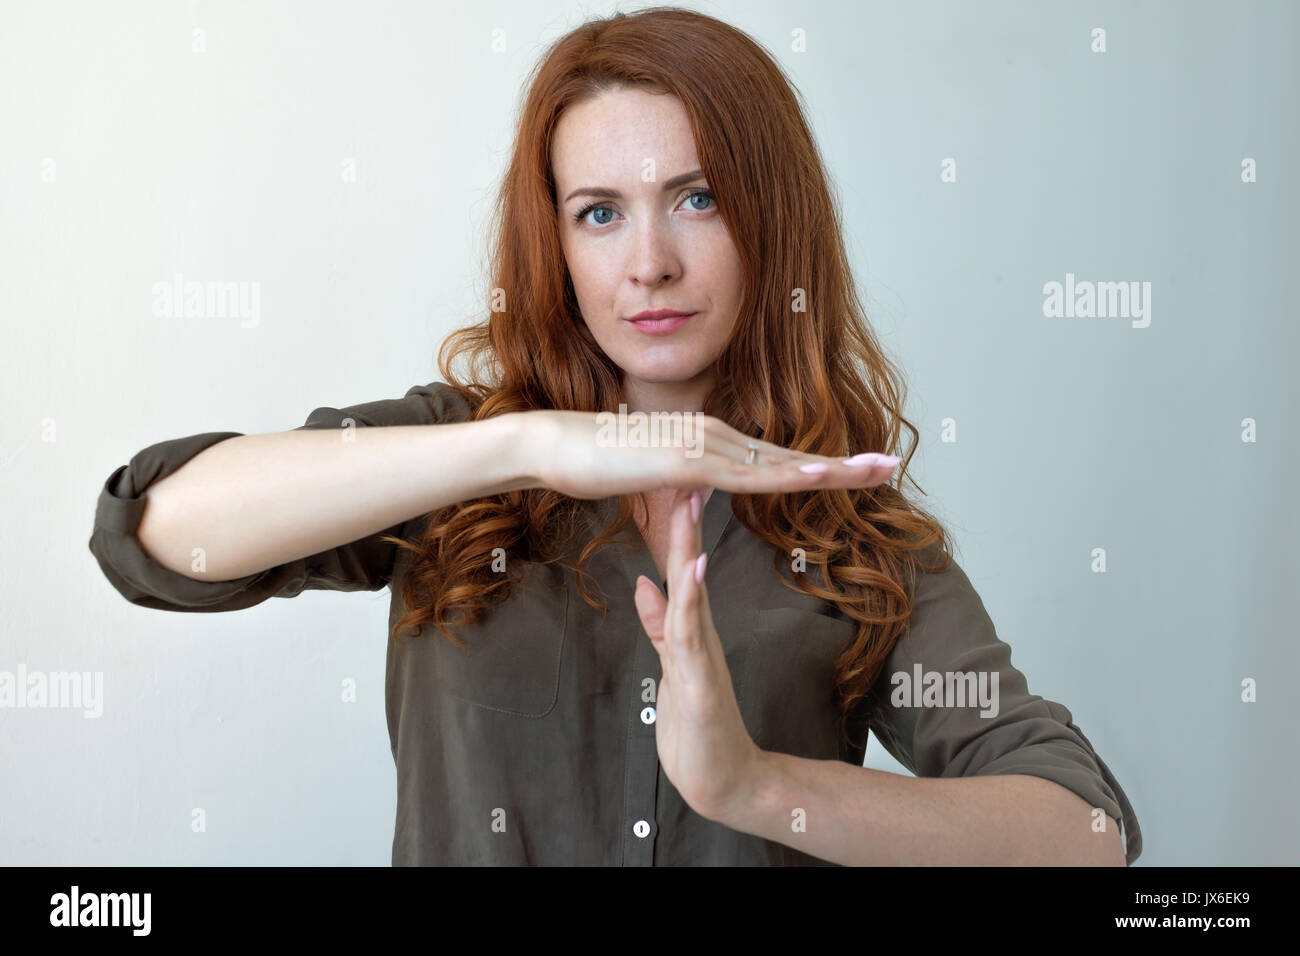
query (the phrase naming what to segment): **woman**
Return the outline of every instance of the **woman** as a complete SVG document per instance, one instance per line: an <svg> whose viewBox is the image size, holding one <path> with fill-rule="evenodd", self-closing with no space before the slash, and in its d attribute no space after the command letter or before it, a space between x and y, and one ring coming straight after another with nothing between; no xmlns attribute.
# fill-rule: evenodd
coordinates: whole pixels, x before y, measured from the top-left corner
<svg viewBox="0 0 1300 956"><path fill-rule="evenodd" d="M90 545L111 583L136 605L182 611L229 611L309 589L392 589L386 696L399 790L393 864L1132 863L1142 845L1125 793L1062 705L1031 695L935 520L887 482L900 459L872 453L900 444L902 387L857 302L826 175L793 91L772 59L744 33L697 12L658 8L588 22L554 44L532 76L495 222L489 316L443 343L440 380L395 399L313 411L304 427L282 434L207 433L148 447L108 478ZM863 768L867 727L916 778ZM460 357L471 360L465 381L451 370Z"/></svg>

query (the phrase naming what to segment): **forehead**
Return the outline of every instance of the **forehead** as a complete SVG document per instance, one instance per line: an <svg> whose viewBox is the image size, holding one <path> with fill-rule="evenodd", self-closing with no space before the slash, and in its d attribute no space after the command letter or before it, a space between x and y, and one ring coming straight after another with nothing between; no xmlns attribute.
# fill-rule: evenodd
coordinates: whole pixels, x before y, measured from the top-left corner
<svg viewBox="0 0 1300 956"><path fill-rule="evenodd" d="M620 89L607 92L573 105L564 111L555 128L552 145L553 172L559 189L580 186L640 182L646 159L654 159L657 180L666 179L679 172L699 166L688 117L679 100L668 94L656 94L634 89Z"/></svg>

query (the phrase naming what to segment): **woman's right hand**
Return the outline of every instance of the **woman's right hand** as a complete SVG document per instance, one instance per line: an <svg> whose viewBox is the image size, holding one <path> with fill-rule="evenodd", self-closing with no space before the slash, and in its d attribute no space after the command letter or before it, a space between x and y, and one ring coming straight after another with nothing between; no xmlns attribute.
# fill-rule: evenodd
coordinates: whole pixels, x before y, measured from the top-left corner
<svg viewBox="0 0 1300 956"><path fill-rule="evenodd" d="M842 458L807 454L748 437L717 418L704 415L693 416L695 428L687 429L687 415L673 445L619 444L617 427L602 423L609 414L552 410L535 410L522 413L531 462L526 469L540 485L577 499L598 499L664 488L720 488L732 493L765 493L823 488L871 487L888 481L898 460L881 455L886 464L847 465ZM759 448L754 464L745 464L750 440ZM803 465L825 465L825 469L811 473L800 470ZM854 456L870 459L870 454Z"/></svg>

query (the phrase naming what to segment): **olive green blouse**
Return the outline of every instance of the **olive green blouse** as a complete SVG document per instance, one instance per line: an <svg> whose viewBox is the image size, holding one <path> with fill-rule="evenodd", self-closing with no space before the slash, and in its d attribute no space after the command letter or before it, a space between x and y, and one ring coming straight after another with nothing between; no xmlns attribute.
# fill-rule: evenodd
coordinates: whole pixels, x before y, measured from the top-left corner
<svg viewBox="0 0 1300 956"><path fill-rule="evenodd" d="M658 657L642 627L632 598L637 574L660 579L635 524L629 522L611 546L600 549L586 565L609 609L603 617L581 599L571 571L525 561L509 601L456 632L468 645L457 648L434 628L387 643L386 710L398 782L392 865L832 865L802 851L706 820L688 806L659 767L656 751L654 693L661 672ZM857 718L905 768L927 778L1022 773L1054 781L1122 823L1130 865L1142 851L1139 823L1122 788L1063 705L1032 694L968 578L956 562L943 573L917 572L912 617ZM849 747L839 735L832 663L854 638L856 624L832 604L792 590L774 573L772 550L734 519L729 493L717 488L705 504L702 529L710 603L745 724L759 748L863 766L865 732ZM99 495L90 547L109 583L130 602L146 608L188 612L234 611L310 589L353 591L391 587L390 627L405 610L399 588L412 560L409 552L378 540L384 533L415 541L428 526L424 514L375 535L235 580L203 582L172 572L150 559L135 536L148 488L205 449L240 432L213 432L151 444L110 475ZM302 429L429 424L466 420L471 409L447 384L412 387L403 398L312 411ZM917 679L930 672L996 675L997 712L970 698L924 692ZM619 504L613 496L584 510L588 540L610 524Z"/></svg>

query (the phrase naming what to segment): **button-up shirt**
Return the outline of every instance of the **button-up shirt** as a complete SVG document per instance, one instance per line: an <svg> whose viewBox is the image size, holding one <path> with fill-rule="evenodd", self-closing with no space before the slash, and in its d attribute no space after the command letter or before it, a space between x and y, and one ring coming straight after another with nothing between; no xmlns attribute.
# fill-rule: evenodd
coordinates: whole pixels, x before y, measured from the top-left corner
<svg viewBox="0 0 1300 956"><path fill-rule="evenodd" d="M830 865L828 861L704 818L688 806L658 764L655 732L659 658L641 624L633 598L637 575L660 579L635 523L630 523L583 568L609 610L602 615L582 599L570 570L521 560L511 596L476 623L452 628L465 646L455 646L432 625L388 641L385 693L388 727L397 776L397 808L392 854L393 865ZM869 726L885 749L914 775L933 777L1024 773L1054 781L1122 823L1129 864L1141 853L1141 833L1128 797L1065 706L1030 693L969 579L955 560L945 572L917 572L911 617L854 720L858 730ZM729 493L716 488L703 507L702 536L710 605L746 729L760 749L863 766L866 740L849 745L839 736L833 662L855 639L857 624L835 605L789 588L794 571L774 571L773 550L735 519ZM210 432L153 444L111 473L99 495L90 547L110 585L140 607L186 612L233 611L314 588L344 591L391 589L389 627L406 611L400 586L412 563L411 552L379 540L385 534L417 541L428 528L428 513L348 544L230 581L198 581L170 570L150 558L135 536L149 487L213 444L242 433ZM436 424L468 420L472 410L450 386L438 382L411 388L403 398L312 411L302 429ZM957 703L931 677L976 674L996 691L996 708L975 693ZM613 521L618 498L587 503L582 519L588 541Z"/></svg>

